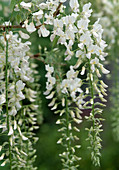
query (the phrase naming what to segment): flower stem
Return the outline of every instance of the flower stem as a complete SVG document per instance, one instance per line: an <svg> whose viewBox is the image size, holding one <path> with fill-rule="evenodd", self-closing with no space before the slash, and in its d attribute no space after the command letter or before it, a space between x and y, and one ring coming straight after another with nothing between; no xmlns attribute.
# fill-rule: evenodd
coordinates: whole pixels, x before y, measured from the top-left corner
<svg viewBox="0 0 119 170"><path fill-rule="evenodd" d="M71 153L71 144L70 137L69 124L69 116L68 105L68 101L66 96L65 98L66 112L66 124L67 134L67 138L69 138L67 141L67 150L69 153L68 158L68 160L69 158L68 163L69 168L71 166L70 161L71 157L70 159Z"/></svg>
<svg viewBox="0 0 119 170"><path fill-rule="evenodd" d="M93 122L93 131L92 136L93 138L92 149L94 153L95 151L94 145L95 141L95 115L94 106L95 108L94 99L94 94L93 83L91 79L91 68L90 59L89 62L89 77L90 85L91 95L92 103L93 101L92 108Z"/></svg>
<svg viewBox="0 0 119 170"><path fill-rule="evenodd" d="M92 113L93 117L95 117L94 108L94 93L93 84L90 76L91 75L91 69L90 60L89 61L89 73L90 75L89 75L90 79L90 83L91 97L93 102L92 107ZM95 126L95 120L93 118L93 130Z"/></svg>
<svg viewBox="0 0 119 170"><path fill-rule="evenodd" d="M6 96L6 107L7 121L7 127L9 133L9 126L10 128L9 123L9 119L8 106L8 40L6 37L6 63L5 76L5 82ZM9 156L10 166L10 170L12 170L12 160L11 155L12 157L11 153L11 149L10 138L9 136Z"/></svg>

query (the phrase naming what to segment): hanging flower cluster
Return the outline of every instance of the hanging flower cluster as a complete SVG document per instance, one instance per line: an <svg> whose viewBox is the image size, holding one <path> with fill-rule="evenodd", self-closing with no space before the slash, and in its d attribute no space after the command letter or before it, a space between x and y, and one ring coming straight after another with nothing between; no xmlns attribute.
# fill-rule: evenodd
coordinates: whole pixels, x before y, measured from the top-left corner
<svg viewBox="0 0 119 170"><path fill-rule="evenodd" d="M112 54L110 57L110 62L113 62L113 66L112 75L113 75L111 79L112 79L113 85L110 90L111 94L110 100L112 105L110 108L110 109L112 113L111 117L112 123L112 127L114 139L117 141L119 141L119 113L118 109L119 93L119 80L118 73L119 71L118 66L119 62L118 55L119 52L117 47L119 46L118 38L119 33L118 24L118 9L119 3L117 0L113 2L111 2L107 1L103 2L103 10L106 14L107 16L108 17L104 17L104 14L101 15L102 20L101 24L103 22L105 18L106 18L109 20L107 28L105 29L107 32L106 36L104 38L111 40L112 45L111 43L110 45L111 47L109 49ZM113 60L113 57L111 56L114 56L115 60Z"/></svg>
<svg viewBox="0 0 119 170"><path fill-rule="evenodd" d="M77 70L75 73L74 69L78 70L79 66L84 63L85 63L80 74L83 75L85 74L85 71L87 71L87 77L86 81L90 84L86 89L85 97L90 96L91 97L89 101L85 101L84 106L83 104L83 109L89 108L91 109L90 116L85 117L87 120L92 121L92 125L90 129L87 129L89 133L88 136L88 140L90 141L91 157L92 160L95 165L99 165L100 163L99 159L100 155L101 143L100 132L102 131L101 124L102 118L97 118L96 114L97 115L102 113L102 109L97 106L105 106L100 102L106 102L105 96L107 96L106 91L107 85L101 79L100 81L101 75L101 71L103 74L107 74L110 72L106 69L105 69L102 63L107 55L104 51L106 44L102 39L102 35L103 31L102 26L100 25L98 20L91 26L89 18L92 12L91 6L91 2L84 5L82 11L79 11L79 5L77 0L74 4L74 1L70 1L69 5L73 11L73 14L61 17L58 19L54 19L54 30L51 36L51 41L53 41L57 35L58 37L57 44L65 45L66 49L65 55L66 55L65 60L69 60L75 55L78 59L75 65L70 68L71 70L66 74L68 78L63 80L61 86L62 90L61 92L68 95L70 92L70 96L72 99L72 101L78 103L79 108L83 101L82 96L82 91L80 88L80 81L77 77ZM46 98L53 98L53 101L55 101L53 97L55 93L54 91ZM74 51L75 42L77 42L78 46ZM57 103L52 109L52 110L57 109ZM79 96L77 98L76 96L79 92ZM60 139L60 143L63 141ZM54 81L53 85L56 83ZM76 51L76 53L73 52ZM64 100L66 103L65 99Z"/></svg>
<svg viewBox="0 0 119 170"><path fill-rule="evenodd" d="M49 103L49 107L51 107L51 110L56 110L55 113L60 113L60 117L62 117L62 118L57 120L56 124L62 125L62 126L58 131L62 133L62 137L57 141L57 144L61 144L64 148L65 146L65 151L61 154L60 155L62 158L63 167L67 169L71 169L76 168L80 165L74 163L76 162L81 159L81 158L75 155L75 150L76 148L80 148L80 145L74 145L74 141L79 139L75 134L73 131L80 132L80 131L75 125L73 128L73 122L79 124L82 122L82 118L80 114L83 112L79 109L82 109L83 99L83 91L81 90L82 82L80 78L78 78L78 72L73 69L73 66L71 66L69 71L66 74L66 79L63 79L60 83L60 85L58 81L59 87L57 92L54 88L58 80L55 80L57 79L51 75L55 72L53 67L51 67L48 65L46 65L47 74L46 75L47 79L46 86L47 91L43 94L48 95L46 98L48 99L52 99L53 100ZM59 102L55 96L58 96L59 93L61 96L61 101ZM62 106L62 110L60 110L58 109L58 105ZM78 106L76 107L72 106L73 102L74 103ZM81 95L76 96L76 93L78 93Z"/></svg>
<svg viewBox="0 0 119 170"><path fill-rule="evenodd" d="M118 119L119 121L118 107L119 95L118 97L119 89L119 81L118 74L119 70L118 67L119 62L118 55L119 52L117 47L118 47L119 44L118 39L119 32L118 25L119 16L118 11L119 2L118 0L112 1L106 0L104 1L95 1L96 4L98 2L98 6L99 10L100 8L102 9L101 12L97 9L96 14L95 12L94 17L100 17L100 23L104 29L103 36L103 37L108 43L108 50L110 55L109 58L109 63L111 66L113 62L113 64L111 72L113 77L109 77L109 79L111 78L111 82L113 82L113 85L110 90L111 95L110 97L111 107L110 105L111 115L110 115L112 122L112 127L114 138L117 141L119 141L119 130L118 123L119 125ZM98 14L97 12L98 11Z"/></svg>
<svg viewBox="0 0 119 170"><path fill-rule="evenodd" d="M1 49L0 54L0 72L1 70L0 77L1 82L0 87L0 97L1 95L0 109L2 118L0 128L2 133L8 137L8 141L5 141L1 147L4 152L3 153L0 160L4 160L1 166L4 166L8 162L10 162L11 168L19 168L21 167L33 169L33 165L34 157L32 160L30 156L34 155L34 150L32 146L32 140L37 141L34 135L36 135L32 131L37 128L36 123L37 119L36 118L36 113L34 113L38 106L34 104L36 97L37 92L33 91L29 86L28 88L28 83L33 83L32 73L32 69L30 68L29 61L29 57L25 54L30 50L29 46L32 43L28 42L22 43L20 38L18 38L18 34L14 34L10 30L10 32L5 34L5 35L0 37L4 49ZM25 105L23 104L27 98L29 103ZM9 159L4 159L9 156ZM29 129L29 125L32 127ZM27 158L30 157L30 160Z"/></svg>

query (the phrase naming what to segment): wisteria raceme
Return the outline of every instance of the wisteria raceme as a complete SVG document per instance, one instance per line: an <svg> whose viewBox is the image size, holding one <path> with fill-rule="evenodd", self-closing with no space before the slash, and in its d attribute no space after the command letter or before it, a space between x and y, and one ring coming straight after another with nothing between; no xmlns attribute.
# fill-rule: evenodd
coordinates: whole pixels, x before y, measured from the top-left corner
<svg viewBox="0 0 119 170"><path fill-rule="evenodd" d="M105 1L101 3L103 3L103 12L101 16L101 24L103 25L103 22L106 21L107 25L102 27L104 27L104 38L108 40L110 45L109 46L109 53L111 50L112 55L110 57L110 63L114 62L114 70L113 68L112 73L113 77L112 75L113 86L110 90L111 94L110 100L112 104L111 108L110 108L113 114L111 115L112 123L112 127L114 139L117 141L119 141L119 136L118 138L119 131L118 122L119 118L118 105L119 98L118 94L119 90L118 85L119 85L118 72L118 62L119 64L118 57L118 48L117 48L119 44L118 39L119 32L118 27L118 9L119 1L117 0L113 2L109 1ZM107 17L104 17L104 13L106 13ZM113 58L114 55L115 61ZM111 41L111 42L109 41L110 39Z"/></svg>
<svg viewBox="0 0 119 170"><path fill-rule="evenodd" d="M78 46L76 50L76 54L75 54L78 59L76 64L74 65L76 66L71 66L71 71L67 73L67 79L69 77L68 76L76 76L77 73L74 72L73 68L78 69L81 64L85 62L85 64L82 68L81 75L84 75L86 69L88 72L86 81L89 82L89 87L87 87L90 98L91 97L90 101L86 101L83 109L90 108L91 108L91 112L89 117L85 118L91 121L92 121L93 125L90 129L86 129L89 131L89 135L88 140L90 141L91 157L92 160L95 165L99 165L100 163L99 158L101 154L100 153L101 145L100 132L102 131L101 126L102 128L101 121L104 119L100 118L98 118L95 116L102 113L102 109L101 109L96 106L103 106L105 105L101 103L96 101L97 99L95 98L99 98L101 102L105 102L107 101L103 98L108 94L106 94L106 90L107 86L103 83L103 81L99 79L101 76L101 71L103 74L107 74L110 72L106 69L105 69L102 63L107 55L108 54L104 52L105 47L107 46L104 40L102 40L102 35L103 31L102 27L99 23L98 19L91 27L89 18L91 15L92 11L91 7L91 3L85 4L83 7L82 12L80 12L80 20L77 13L78 11L79 4L75 2L75 9L76 9L72 15L67 16L60 19L55 19L54 21L54 32L51 36L51 40L52 42L55 37L55 36L59 36L58 42L56 43L64 44L65 45L67 50L66 49L65 55L67 56L64 60L69 60L74 56L73 47L74 44L77 39L78 45ZM78 79L72 79L74 80L70 83L71 80L63 79L61 87L63 88L61 93L68 94L68 92L72 93L70 94L74 102L76 102L76 92L82 93L81 92L78 87L79 85ZM49 99L54 97L55 92L52 92L47 98ZM57 109L57 105L55 105L52 109L52 110ZM71 5L72 1L70 1L70 7ZM55 25L56 23L58 23L56 27ZM86 91L86 97L88 96ZM60 144L62 140L60 138ZM73 75L73 71L75 74ZM77 106L80 106L80 102L79 105ZM73 9L72 6L71 9ZM72 85L74 84L75 86ZM80 97L79 98L81 101ZM86 105L88 104L89 106Z"/></svg>
<svg viewBox="0 0 119 170"><path fill-rule="evenodd" d="M56 80L52 75L54 71L54 68L49 66L50 65L46 65L46 68L47 72L46 76L48 80L46 84L46 88L47 90L44 94L49 96L45 97L48 99L52 99L52 100L49 105L51 108L52 106L51 110L56 110L55 112L56 114L59 113L61 118L57 120L56 124L62 125L62 126L58 131L62 133L62 137L57 141L57 144L61 144L64 148L65 146L65 151L61 154L60 154L63 166L66 169L70 169L77 168L79 165L74 162L76 162L81 159L81 158L75 155L75 152L76 148L80 148L80 145L75 145L74 147L74 141L80 139L75 135L74 131L79 132L81 131L76 127L72 125L72 121L78 124L79 124L82 122L82 118L80 114L83 112L79 109L82 109L83 99L83 92L81 89L82 82L80 78L76 77L78 76L78 72L73 69L73 66L71 66L69 71L68 71L66 75L66 79L63 79L61 83L60 81L60 90L59 88L57 92L54 88L54 87ZM60 92L61 94L61 98L60 105L62 106L62 110L58 110L58 104L59 106L57 99L53 96L55 95L57 96ZM77 106L77 108L73 107L71 103L75 103ZM76 94L77 92L81 94L77 97ZM50 89L48 88L49 86L50 88Z"/></svg>
<svg viewBox="0 0 119 170"><path fill-rule="evenodd" d="M36 96L35 96L37 92L36 92L29 88L27 88L27 83L30 82L32 83L34 81L32 77L31 78L32 72L32 71L30 67L29 66L29 57L25 54L29 51L30 47L28 46L32 44L29 42L22 43L20 38L18 38L18 34L13 34L13 32L8 32L4 37L2 36L0 37L3 44L4 49L5 50L1 49L0 56L1 56L0 60L1 66L0 64L1 76L1 81L0 90L2 98L1 102L1 113L2 117L1 126L1 133L6 135L7 137L8 135L8 141L5 141L2 146L1 151L5 149L4 154L5 155L10 157L9 161L7 159L0 165L3 166L10 161L11 167L12 169L17 168L29 166L29 168L34 169L32 159L30 160L31 164L28 164L27 159L27 158L30 154L32 151L34 155L34 153L30 139L31 137L31 140L35 140L35 136L32 132L34 128L37 128L36 123L35 113L29 114L31 111L37 109L37 106L32 103L35 101ZM28 106L23 107L23 102L27 97L28 99L31 104ZM23 124L23 120L25 120L24 125L26 129L29 129L29 132L22 127L21 127ZM30 129L26 126L30 124L31 124L32 128ZM30 152L28 152L28 149L30 149ZM5 157L0 159L3 160L4 158ZM22 120L22 116L24 117Z"/></svg>
<svg viewBox="0 0 119 170"><path fill-rule="evenodd" d="M109 78L113 83L113 85L110 90L111 95L110 100L111 104L112 104L110 108L111 112L111 114L110 116L112 120L112 127L114 139L117 141L119 140L118 136L119 132L118 123L119 118L118 109L118 90L119 92L118 85L118 81L119 83L118 76L118 52L119 54L118 48L117 48L119 44L118 39L119 32L118 25L118 10L119 2L118 0L112 1L107 0L103 1L97 1L99 0L95 1L96 5L98 2L98 7L99 9L94 9L94 15L93 15L95 18L100 17L100 23L104 29L103 33L103 37L108 43L108 47L109 59L108 61L111 66L113 62L113 68L111 71L112 76ZM101 11L99 10L101 8L102 9Z"/></svg>

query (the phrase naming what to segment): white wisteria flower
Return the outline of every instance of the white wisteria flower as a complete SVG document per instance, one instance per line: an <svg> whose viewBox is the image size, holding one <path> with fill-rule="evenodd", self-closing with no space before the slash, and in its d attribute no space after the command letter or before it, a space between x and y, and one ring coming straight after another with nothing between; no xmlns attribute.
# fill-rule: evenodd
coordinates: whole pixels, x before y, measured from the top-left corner
<svg viewBox="0 0 119 170"><path fill-rule="evenodd" d="M5 95L6 94L2 94L1 96L0 94L0 105L1 105L6 102Z"/></svg>
<svg viewBox="0 0 119 170"><path fill-rule="evenodd" d="M79 5L78 0L70 0L69 4L71 8L74 12L79 12Z"/></svg>
<svg viewBox="0 0 119 170"><path fill-rule="evenodd" d="M8 136L11 136L13 133L13 129L11 125L9 131Z"/></svg>
<svg viewBox="0 0 119 170"><path fill-rule="evenodd" d="M29 149L29 156L33 148L32 149L31 137L35 142L32 131L36 128L37 130L39 126L36 126L36 113L33 112L37 110L38 106L33 104L33 101L34 103L36 98L35 95L37 93L31 90L26 90L26 84L34 81L32 77L32 73L33 73L32 69L30 68L29 57L26 53L30 50L29 45L31 45L32 44L28 41L22 44L21 38L18 37L18 34L13 34L12 30L10 32L6 34L6 39L2 36L0 36L0 40L5 48L7 44L9 48L5 50L0 50L0 56L3 56L1 60L0 61L0 72L1 70L0 77L0 113L2 113L2 107L6 108L6 112L2 114L2 117L3 123L1 123L0 127L2 130L1 132L7 136L8 136L8 140L7 141L3 143L2 147L3 151L6 156L5 158L6 160L0 165L4 167L6 163L9 162L9 155L12 154L12 158L14 161L14 163L11 168L13 168L17 161L17 166L21 166L22 158L25 159L24 161L24 165L22 165L22 167L26 167L26 159L27 155L23 155L24 151L22 151L16 152L19 151L15 149L16 146L22 146L25 150L26 146L26 143L22 141L28 141L29 144L30 142ZM19 116L18 112L22 112L20 111L24 112L24 117L25 115L27 120L31 125L30 130L28 127L27 133L24 129L24 126L26 126L26 122L20 117ZM23 105L22 101L27 99L31 104L27 105ZM13 147L11 151L6 153L7 148L4 152L4 147L9 148ZM19 153L21 153L22 153L19 158L18 157ZM29 168L30 167L34 166L29 164ZM28 94L29 91L29 98L27 98ZM7 50L8 55L6 55L6 51ZM23 35L24 33L19 32ZM8 69L6 66L7 63L8 67ZM6 60L6 56L7 58L9 60ZM6 68L5 72L5 69L2 68ZM6 42L7 40L8 44ZM0 159L2 159L3 155L2 157Z"/></svg>
<svg viewBox="0 0 119 170"><path fill-rule="evenodd" d="M45 26L43 24L38 31L39 36L40 38L42 34L43 37L45 37L49 36L50 32L51 31L47 30Z"/></svg>
<svg viewBox="0 0 119 170"><path fill-rule="evenodd" d="M26 84L21 81L23 80L20 80L16 82L16 87L18 92L19 92L24 89L25 85Z"/></svg>
<svg viewBox="0 0 119 170"><path fill-rule="evenodd" d="M35 19L36 17L36 20L38 20L42 18L43 16L43 10L39 10L39 11L32 14Z"/></svg>
<svg viewBox="0 0 119 170"><path fill-rule="evenodd" d="M28 21L27 19L24 23L25 26L27 31L31 34L32 33L36 31L36 29L34 23L32 21L29 25L28 22Z"/></svg>
<svg viewBox="0 0 119 170"><path fill-rule="evenodd" d="M29 39L31 37L29 35L24 33L25 32L19 31L19 33L21 37L21 38L25 39Z"/></svg>
<svg viewBox="0 0 119 170"><path fill-rule="evenodd" d="M45 95L48 95L51 91L53 89L53 87L55 84L56 83L56 80L55 77L52 76L53 72L54 72L54 68L49 66L49 64L48 65L45 65L45 68L47 72L46 74L45 77L47 77L46 88L47 89L46 92L44 92ZM50 98L52 98L53 96L51 95L51 97ZM54 93L53 94L54 95ZM51 94L52 94L52 93Z"/></svg>
<svg viewBox="0 0 119 170"><path fill-rule="evenodd" d="M31 8L32 4L33 3L27 3L23 1L20 3L20 4L22 8L29 10L27 9Z"/></svg>
<svg viewBox="0 0 119 170"><path fill-rule="evenodd" d="M84 15L84 18L89 18L91 16L92 10L93 9L88 9L91 7L91 3L90 2L86 4L83 6L83 11L82 11Z"/></svg>
<svg viewBox="0 0 119 170"><path fill-rule="evenodd" d="M77 24L78 28L80 29L79 33L81 33L85 30L88 30L88 25L90 21L91 20L86 19L82 19L78 21Z"/></svg>

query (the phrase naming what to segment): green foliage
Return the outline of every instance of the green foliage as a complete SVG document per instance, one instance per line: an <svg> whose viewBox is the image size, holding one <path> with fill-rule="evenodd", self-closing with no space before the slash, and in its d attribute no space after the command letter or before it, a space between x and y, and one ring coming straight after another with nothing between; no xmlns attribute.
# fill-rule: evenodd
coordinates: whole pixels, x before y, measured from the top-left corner
<svg viewBox="0 0 119 170"><path fill-rule="evenodd" d="M14 7L18 2L17 0L11 0L10 7L11 11L13 11Z"/></svg>

